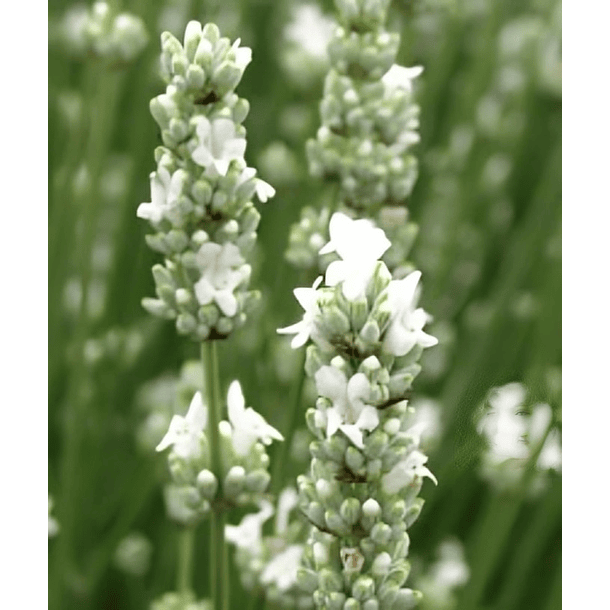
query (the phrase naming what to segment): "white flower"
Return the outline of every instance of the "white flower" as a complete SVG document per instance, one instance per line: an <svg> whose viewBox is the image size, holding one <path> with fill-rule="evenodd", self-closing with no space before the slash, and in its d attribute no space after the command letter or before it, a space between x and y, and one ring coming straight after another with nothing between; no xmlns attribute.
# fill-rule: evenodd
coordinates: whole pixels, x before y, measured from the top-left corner
<svg viewBox="0 0 610 610"><path fill-rule="evenodd" d="M251 48L247 47L239 47L241 40L240 38L236 39L231 48L235 55L235 62L239 69L243 72L252 59L252 53Z"/></svg>
<svg viewBox="0 0 610 610"><path fill-rule="evenodd" d="M358 373L352 376L348 382L346 374L332 366L323 366L315 373L315 380L318 393L332 401L333 406L326 410L327 437L331 437L337 430L341 430L358 448L364 448L362 430L371 431L379 425L379 416L376 408L364 403L370 396L370 388L369 381L363 373Z"/></svg>
<svg viewBox="0 0 610 610"><path fill-rule="evenodd" d="M146 203L142 203L137 207L137 217L145 219L157 224L163 217L165 211L172 208L181 192L182 182L182 172L175 172L172 177L166 167L160 166L157 172L152 172L150 176L151 190L151 202Z"/></svg>
<svg viewBox="0 0 610 610"><path fill-rule="evenodd" d="M277 329L278 334L295 334L290 346L294 349L301 347L308 341L315 329L315 320L318 313L318 305L317 305L319 294L316 290L322 281L322 277L320 275L315 281L311 288L297 288L293 291L297 300L304 310L304 314L302 320L288 327Z"/></svg>
<svg viewBox="0 0 610 610"><path fill-rule="evenodd" d="M382 486L385 492L389 494L394 494L412 482L416 476L424 477L428 477L437 485L437 480L428 468L424 465L429 458L417 450L412 450L406 458L394 466L387 474L382 477Z"/></svg>
<svg viewBox="0 0 610 610"><path fill-rule="evenodd" d="M246 515L242 520L239 526L225 525L225 536L228 541L236 545L238 548L247 550L254 555L259 555L262 550L262 529L263 525L273 514L273 506L267 501L261 499L259 506L261 510L257 513Z"/></svg>
<svg viewBox="0 0 610 610"><path fill-rule="evenodd" d="M295 489L291 487L287 487L281 492L278 499L278 504L275 528L277 534L282 534L287 530L290 511L298 505L298 495Z"/></svg>
<svg viewBox="0 0 610 610"><path fill-rule="evenodd" d="M438 553L440 557L431 570L433 579L439 587L447 588L451 589L465 584L469 580L470 572L464 558L464 554L461 543L457 540L446 540L440 545Z"/></svg>
<svg viewBox="0 0 610 610"><path fill-rule="evenodd" d="M394 64L385 74L381 79L385 87L386 94L393 94L398 88L410 93L412 90L412 80L418 76L423 72L423 66L417 66L409 68Z"/></svg>
<svg viewBox="0 0 610 610"><path fill-rule="evenodd" d="M417 285L421 275L421 271L414 271L401 280L392 280L386 289L388 294L388 303L392 312L390 324L385 334L383 345L384 350L396 356L402 356L408 353L417 343L425 348L436 345L439 341L434 337L422 331L428 316L422 308L415 309L417 298Z"/></svg>
<svg viewBox="0 0 610 610"><path fill-rule="evenodd" d="M490 406L488 411L478 424L478 430L487 440L489 447L487 458L490 462L499 464L508 460L526 460L529 454L525 439L525 435L527 431L527 423L525 419L518 411L522 405L525 398L525 389L520 383L512 383L499 388L490 396L489 401Z"/></svg>
<svg viewBox="0 0 610 610"><path fill-rule="evenodd" d="M295 7L293 18L286 28L284 34L286 39L300 45L306 53L316 59L327 60L327 47L331 37L335 28L335 23L321 12L320 8L315 4L303 4Z"/></svg>
<svg viewBox="0 0 610 610"><path fill-rule="evenodd" d="M274 583L280 591L286 591L296 584L297 578L297 571L299 567L304 548L303 545L295 544L288 547L273 558L266 566L261 575L261 584L268 585Z"/></svg>
<svg viewBox="0 0 610 610"><path fill-rule="evenodd" d="M194 396L185 417L178 415L174 415L170 423L169 428L165 436L157 446L155 451L162 451L168 447L173 445L173 451L179 456L185 459L194 458L198 458L201 453L201 445L200 440L202 433L206 426L208 413L206 408L203 403L201 393L197 392Z"/></svg>
<svg viewBox="0 0 610 610"><path fill-rule="evenodd" d="M255 187L257 196L261 202L265 203L269 199L275 196L276 191L271 185L261 179L256 179Z"/></svg>
<svg viewBox="0 0 610 610"><path fill-rule="evenodd" d="M345 297L349 300L354 300L364 296L367 285L374 271L377 262L383 254L391 245L383 230L374 226L372 222L366 219L353 220L344 214L337 211L331 218L329 225L330 241L318 253L324 254L336 251L342 260L331 262L326 271L326 284L331 287L343 282L342 290Z"/></svg>
<svg viewBox="0 0 610 610"><path fill-rule="evenodd" d="M234 449L239 456L246 456L256 441L261 440L265 445L269 445L273 439L282 441L283 437L278 431L267 423L264 418L251 407L245 408L245 400L239 382L234 380L229 387L227 400L229 420L232 427L232 438Z"/></svg>
<svg viewBox="0 0 610 610"><path fill-rule="evenodd" d="M241 283L250 276L250 266L245 264L238 247L228 242L222 245L212 242L206 242L201 247L196 256L197 263L203 271L202 276L194 287L197 300L202 306L215 301L222 312L227 316L233 316L237 311L238 303L233 291Z"/></svg>
<svg viewBox="0 0 610 610"><path fill-rule="evenodd" d="M198 120L196 130L199 143L192 153L193 160L199 165L206 168L213 168L218 175L226 176L229 165L232 160L243 160L246 147L246 139L236 135L235 123L227 118L217 118L210 122L207 117L201 116Z"/></svg>
<svg viewBox="0 0 610 610"><path fill-rule="evenodd" d="M54 503L52 498L49 494L48 499L48 537L50 538L55 536L59 531L59 524L55 518L51 516L51 513Z"/></svg>

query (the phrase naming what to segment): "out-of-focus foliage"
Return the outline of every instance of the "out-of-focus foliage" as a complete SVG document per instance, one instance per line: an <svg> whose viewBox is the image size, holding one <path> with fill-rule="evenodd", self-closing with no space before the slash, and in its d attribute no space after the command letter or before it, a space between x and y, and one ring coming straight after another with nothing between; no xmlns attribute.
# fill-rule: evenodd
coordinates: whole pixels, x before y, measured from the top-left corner
<svg viewBox="0 0 610 610"><path fill-rule="evenodd" d="M110 2L112 9L142 19L149 41L128 27L120 62L72 43L85 13L71 2L49 1L49 493L53 500L49 545L49 608L143 609L175 585L176 527L166 517L163 489L168 480L165 461L152 450L174 412L184 413L200 378L182 363L198 356L198 345L177 336L173 324L154 319L141 308L141 299L154 291L150 269L159 259L145 244L146 224L135 216L139 204L150 200L149 174L155 167L153 150L161 141L148 104L165 87L158 75L159 34L167 29L180 38L187 20L214 21L225 35L253 49L253 59L237 91L250 102L246 159L278 192L272 201L257 206L262 216L250 283L263 297L245 326L220 348L223 394L231 380L238 377L249 402L280 432L290 425L290 404L303 362L276 331L300 315L291 290L314 280L300 275L284 257L290 230L304 206L316 207L330 195L325 184L308 177L304 143L320 126L319 109L327 63L320 51L333 15L332 2L251 0L236 2L180 0ZM409 219L420 226L410 257L423 273L422 306L435 317L429 331L441 342L424 354L412 401L432 425L424 439L439 486L424 488L425 507L411 531L411 554L420 557L412 586L440 579L455 585L435 607L475 610L555 609L561 589L561 476L557 471L546 472L544 485L530 493L538 471L526 472L517 484L499 488L484 479L486 439L478 433L475 415L492 390L517 381L526 389L526 414L542 403L555 430L561 431L561 6L556 0L393 0L388 24L401 33L400 64L425 66L414 90L420 113L419 178L408 201ZM307 464L307 432L299 431L291 448L269 447L272 475L275 456L283 459L283 481L272 481L274 491L292 485ZM208 531L200 527L196 544L194 585L198 600L208 595ZM462 541L465 566L459 579L441 571L441 543L449 537ZM242 591L238 572L232 569L233 607L262 608L262 600ZM312 391L305 385L302 426Z"/></svg>

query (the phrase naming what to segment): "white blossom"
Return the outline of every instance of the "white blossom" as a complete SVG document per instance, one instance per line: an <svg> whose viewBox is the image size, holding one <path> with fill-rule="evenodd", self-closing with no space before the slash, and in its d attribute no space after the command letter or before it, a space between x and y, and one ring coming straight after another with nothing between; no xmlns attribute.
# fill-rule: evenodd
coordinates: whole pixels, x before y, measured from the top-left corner
<svg viewBox="0 0 610 610"><path fill-rule="evenodd" d="M245 263L238 247L234 244L228 242L222 245L212 242L206 242L200 247L195 259L202 270L202 276L194 286L196 296L199 303L205 305L214 301L226 316L233 316L237 312L238 304L233 290L250 276L251 267Z"/></svg>
<svg viewBox="0 0 610 610"><path fill-rule="evenodd" d="M235 544L238 548L246 550L257 557L262 551L262 528L264 523L272 516L274 511L272 505L267 501L261 499L259 506L261 510L257 513L249 514L244 517L239 526L225 525L225 536L228 542Z"/></svg>
<svg viewBox="0 0 610 610"><path fill-rule="evenodd" d="M315 320L318 313L318 299L319 295L317 289L322 281L322 276L318 276L311 288L297 288L293 290L295 297L304 310L304 314L301 321L289 326L276 330L280 334L296 334L292 340L291 347L294 349L301 347L308 341L315 329Z"/></svg>
<svg viewBox="0 0 610 610"><path fill-rule="evenodd" d="M181 192L182 182L182 177L181 172L175 172L172 177L166 167L160 166L156 172L152 172L150 176L151 192L151 202L142 203L137 207L137 217L145 219L157 224L163 218L164 212L172 208Z"/></svg>
<svg viewBox="0 0 610 610"><path fill-rule="evenodd" d="M269 199L275 196L276 191L271 185L261 179L256 179L255 186L255 191L257 196L261 202L265 203Z"/></svg>
<svg viewBox="0 0 610 610"><path fill-rule="evenodd" d="M417 285L421 276L421 271L414 271L401 280L392 280L387 288L388 303L392 312L390 323L383 341L383 349L396 356L402 356L408 353L417 343L425 348L436 345L439 341L434 337L422 331L428 317L425 311L421 308L415 309L417 298Z"/></svg>
<svg viewBox="0 0 610 610"><path fill-rule="evenodd" d="M243 457L247 455L256 441L261 440L265 445L269 445L274 439L282 441L283 437L277 430L268 424L262 416L251 407L245 408L245 400L239 382L235 380L230 385L227 399L229 420L232 428L232 436L233 446L237 454Z"/></svg>
<svg viewBox="0 0 610 610"><path fill-rule="evenodd" d="M323 14L319 7L315 4L301 4L296 7L293 14L293 18L286 28L284 34L286 39L299 45L309 55L316 59L327 60L327 47L335 27L334 21Z"/></svg>
<svg viewBox="0 0 610 610"><path fill-rule="evenodd" d="M191 402L186 416L174 415L170 423L169 428L165 436L157 446L155 451L162 451L168 447L173 446L173 451L179 456L185 459L200 457L201 451L201 435L207 424L207 419L208 415L207 408L203 403L201 393L197 391Z"/></svg>
<svg viewBox="0 0 610 610"><path fill-rule="evenodd" d="M364 448L362 430L371 431L379 425L379 416L376 408L364 403L370 398L370 384L364 373L357 373L348 380L346 374L333 366L322 366L314 375L318 393L332 401L332 407L326 410L326 431L329 438L340 429L358 448Z"/></svg>
<svg viewBox="0 0 610 610"><path fill-rule="evenodd" d="M280 591L286 591L296 584L297 578L297 569L299 568L304 549L303 545L297 544L290 545L284 550L276 555L265 567L260 578L263 585L275 584Z"/></svg>
<svg viewBox="0 0 610 610"><path fill-rule="evenodd" d="M252 59L252 53L251 48L247 47L240 47L241 39L236 39L231 48L233 50L235 57L235 62L239 69L243 72L248 65Z"/></svg>
<svg viewBox="0 0 610 610"><path fill-rule="evenodd" d="M199 116L197 122L196 131L198 139L198 145L192 152L192 158L199 165L221 176L226 176L231 160L243 160L246 147L246 142L245 138L236 134L235 124L229 118L217 118L210 121L206 116Z"/></svg>
<svg viewBox="0 0 610 610"><path fill-rule="evenodd" d="M287 487L281 492L278 499L278 505L276 517L275 529L277 534L282 534L287 530L290 511L298 505L298 495L295 489L291 487Z"/></svg>
<svg viewBox="0 0 610 610"><path fill-rule="evenodd" d="M323 255L335 251L342 260L331 262L326 271L326 284L331 287L343 282L342 289L344 296L349 300L354 300L363 297L368 283L374 272L377 261L391 245L383 230L377 227L368 219L353 220L343 213L337 212L331 217L329 225L330 241L318 252Z"/></svg>
<svg viewBox="0 0 610 610"><path fill-rule="evenodd" d="M385 492L391 494L395 493L411 483L416 476L429 478L436 484L438 484L436 478L425 465L429 458L418 450L414 450L409 453L407 457L394 466L389 472L382 477L382 486Z"/></svg>
<svg viewBox="0 0 610 610"><path fill-rule="evenodd" d="M518 412L525 398L525 389L520 383L511 383L497 389L489 398L489 410L478 423L478 431L486 438L488 445L488 452L486 458L492 463L499 464L508 460L526 460L529 454L525 439L525 435L527 431L527 420Z"/></svg>
<svg viewBox="0 0 610 610"><path fill-rule="evenodd" d="M405 67L395 64L384 74L381 80L385 86L386 94L393 94L396 90L401 89L409 93L412 91L412 81L423 72L423 66Z"/></svg>

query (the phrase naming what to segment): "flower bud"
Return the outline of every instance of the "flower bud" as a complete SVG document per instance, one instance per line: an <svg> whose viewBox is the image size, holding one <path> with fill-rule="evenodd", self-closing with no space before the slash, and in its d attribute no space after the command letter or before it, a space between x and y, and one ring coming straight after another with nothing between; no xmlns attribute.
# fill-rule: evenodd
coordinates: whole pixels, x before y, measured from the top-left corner
<svg viewBox="0 0 610 610"><path fill-rule="evenodd" d="M351 445L347 447L345 454L345 460L348 467L356 474L364 465L365 458L359 450Z"/></svg>
<svg viewBox="0 0 610 610"><path fill-rule="evenodd" d="M325 516L324 509L319 502L311 502L306 509L305 513L309 520L315 525L320 528L325 528Z"/></svg>
<svg viewBox="0 0 610 610"><path fill-rule="evenodd" d="M379 610L379 603L377 599L368 599L362 606L363 610Z"/></svg>
<svg viewBox="0 0 610 610"><path fill-rule="evenodd" d="M349 525L353 525L357 523L360 517L360 502L355 498L347 498L342 502L340 509L340 514L342 519Z"/></svg>
<svg viewBox="0 0 610 610"><path fill-rule="evenodd" d="M419 516L423 507L425 501L421 498L416 498L406 511L404 519L407 528L411 526L415 522Z"/></svg>
<svg viewBox="0 0 610 610"><path fill-rule="evenodd" d="M216 494L218 486L218 482L215 476L210 470L204 469L197 474L197 487L202 497L207 500L212 500Z"/></svg>
<svg viewBox="0 0 610 610"><path fill-rule="evenodd" d="M328 568L323 568L319 573L319 585L322 590L327 591L341 591L343 583L341 576L334 571Z"/></svg>
<svg viewBox="0 0 610 610"><path fill-rule="evenodd" d="M248 491L256 493L263 493L268 487L270 480L270 475L265 469L257 469L247 474L246 477L245 486Z"/></svg>
<svg viewBox="0 0 610 610"><path fill-rule="evenodd" d="M345 602L345 594L341 592L333 591L328 594L328 610L342 610ZM317 606L319 607L324 607L324 603Z"/></svg>
<svg viewBox="0 0 610 610"><path fill-rule="evenodd" d="M229 470L225 478L223 486L223 491L226 496L234 498L241 494L244 490L246 478L245 473L245 469L241 466L232 466Z"/></svg>
<svg viewBox="0 0 610 610"><path fill-rule="evenodd" d="M363 503L362 507L362 511L364 515L370 518L378 518L381 514L381 508L378 502L373 498L369 498Z"/></svg>
<svg viewBox="0 0 610 610"><path fill-rule="evenodd" d="M319 581L318 574L314 571L303 566L299 566L297 570L297 582L299 587L306 593L310 595L314 593L319 586Z"/></svg>
<svg viewBox="0 0 610 610"><path fill-rule="evenodd" d="M360 610L360 604L357 600L352 597L349 597L345 602L343 606L343 610Z"/></svg>
<svg viewBox="0 0 610 610"><path fill-rule="evenodd" d="M352 587L352 596L359 601L363 601L373 597L375 590L375 585L374 581L371 577L363 575L357 578Z"/></svg>
<svg viewBox="0 0 610 610"><path fill-rule="evenodd" d="M388 552L381 552L375 559L372 564L371 571L374 576L381 577L385 576L388 572L392 563L392 559Z"/></svg>
<svg viewBox="0 0 610 610"><path fill-rule="evenodd" d="M424 596L418 591L414 591L408 588L404 588L399 590L395 598L392 606L392 610L410 610L415 607Z"/></svg>
<svg viewBox="0 0 610 610"><path fill-rule="evenodd" d="M188 313L183 312L178 315L176 322L176 327L179 333L184 334L188 334L194 331L197 327L197 322L196 318L192 315Z"/></svg>
<svg viewBox="0 0 610 610"><path fill-rule="evenodd" d="M324 514L325 522L328 528L329 529L336 534L341 535L346 535L349 530L346 524L341 517L337 511L333 509L327 509Z"/></svg>
<svg viewBox="0 0 610 610"><path fill-rule="evenodd" d="M371 537L374 542L380 545L387 545L391 538L392 531L390 526L382 522L381 522L374 525L371 531Z"/></svg>
<svg viewBox="0 0 610 610"><path fill-rule="evenodd" d="M321 542L316 542L313 546L313 555L315 564L317 569L318 569L322 566L327 564L329 560L328 551L327 547Z"/></svg>

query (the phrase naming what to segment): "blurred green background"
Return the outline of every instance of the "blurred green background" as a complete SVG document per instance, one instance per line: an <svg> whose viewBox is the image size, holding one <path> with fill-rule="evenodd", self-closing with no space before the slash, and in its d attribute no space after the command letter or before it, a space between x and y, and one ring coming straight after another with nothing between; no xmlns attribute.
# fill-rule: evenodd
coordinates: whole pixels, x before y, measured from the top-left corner
<svg viewBox="0 0 610 610"><path fill-rule="evenodd" d="M49 540L49 608L146 609L151 600L174 587L177 527L166 519L162 493L165 459L143 449L136 436L145 417L140 388L161 375L177 375L184 360L198 357L199 346L177 336L173 324L154 319L141 308L140 300L155 293L150 269L158 257L144 243L148 226L134 215L139 203L150 199L149 173L154 169L153 149L161 142L147 104L165 88L157 74L160 32L167 28L180 38L187 20L216 21L224 35L253 48L253 59L237 91L249 101L247 161L278 190L275 199L259 207L262 217L252 283L264 295L258 313L220 349L222 385L238 376L248 402L281 431L288 425L288 403L301 361L274 330L296 320L300 312L291 290L308 282L283 259L290 227L305 205L321 206L329 188L308 177L304 145L320 125L318 110L325 70L320 61L304 60L285 34L298 3L261 0L191 2L138 0L111 3L144 19L150 42L133 63L115 66L71 51L66 41L66 16L73 2L49 1L49 487L60 532ZM553 0L394 0L388 26L403 35L398 63L425 66L416 91L421 110L420 176L407 208L420 230L410 258L423 273L422 305L435 318L429 329L441 342L422 359L423 370L414 385L414 396L435 399L442 409L443 434L429 458L440 485L424 485L425 506L419 521L411 529L411 553L430 563L440 542L451 535L463 542L471 579L457 595L457 610L557 609L561 603L561 476L549 475L546 487L535 496L522 489L497 491L477 475L481 446L472 418L490 388L518 380L528 388L528 405L546 401L561 425L561 4ZM121 569L115 560L117 544L135 530L152 542L150 566L140 575ZM194 585L200 598L208 593L207 528L199 528ZM242 590L234 570L232 607L262 604ZM284 474L286 486L306 467L297 449ZM331 0L317 3L331 17Z"/></svg>

